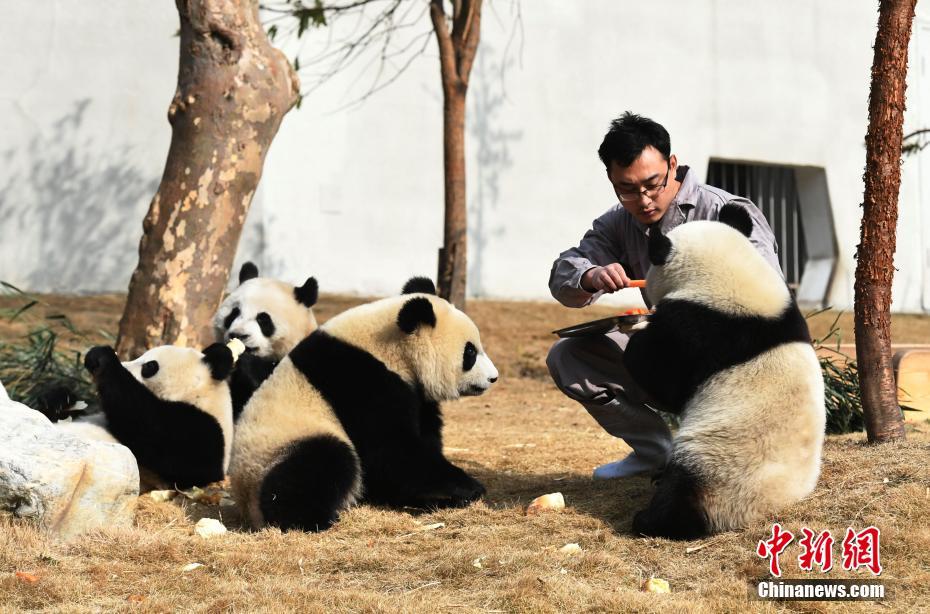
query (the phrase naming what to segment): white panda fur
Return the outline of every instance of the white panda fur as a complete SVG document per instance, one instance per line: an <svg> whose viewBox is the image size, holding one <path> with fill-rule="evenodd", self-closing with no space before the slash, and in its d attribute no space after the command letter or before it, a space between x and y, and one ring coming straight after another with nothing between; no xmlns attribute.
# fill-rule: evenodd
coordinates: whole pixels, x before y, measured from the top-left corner
<svg viewBox="0 0 930 614"><path fill-rule="evenodd" d="M57 428L64 430L82 439L87 440L101 441L107 443L120 443L107 429L106 417L103 411L83 417L75 418L68 420L63 420L56 422Z"/></svg>
<svg viewBox="0 0 930 614"><path fill-rule="evenodd" d="M236 364L230 383L232 393L234 416L237 419L252 393L268 377L275 366L298 343L318 327L312 307L318 300L318 287L316 279L310 276L300 287L282 281L261 277L256 266L248 261L240 269L238 287L229 294L221 304L213 318L213 325L217 340L225 343L235 338L243 342L247 351Z"/></svg>
<svg viewBox="0 0 930 614"><path fill-rule="evenodd" d="M477 328L466 315L433 294L417 292L360 305L333 318L297 346L255 393L238 421L230 468L231 492L255 529L270 524L286 529L321 530L333 524L341 511L362 497L373 503L398 506L429 507L463 505L481 496L485 488L442 455L440 402L485 392L497 378L497 371L482 349ZM404 291L424 286L408 283Z"/></svg>
<svg viewBox="0 0 930 614"><path fill-rule="evenodd" d="M95 347L86 354L84 364L93 377L100 398L101 412L84 418L56 423L58 427L83 438L122 443L132 451L140 466L140 474L153 477L144 480L146 487L161 486L188 488L224 479L231 453L233 424L231 399L227 379L234 363L232 351L223 344L214 344L202 351L176 346L162 346L151 349L135 360L121 363L111 347Z"/></svg>
<svg viewBox="0 0 930 614"><path fill-rule="evenodd" d="M647 276L647 292L656 309L645 329L631 336L623 362L636 381L668 410L683 414L668 464L649 507L634 516L633 532L686 540L721 531L739 529L808 495L814 489L819 475L825 424L824 391L821 371L806 324L781 276L767 263L747 239L753 226L747 213L736 204L722 207L719 221L697 221L679 226L664 237L657 229L650 230L649 253L652 266Z"/></svg>

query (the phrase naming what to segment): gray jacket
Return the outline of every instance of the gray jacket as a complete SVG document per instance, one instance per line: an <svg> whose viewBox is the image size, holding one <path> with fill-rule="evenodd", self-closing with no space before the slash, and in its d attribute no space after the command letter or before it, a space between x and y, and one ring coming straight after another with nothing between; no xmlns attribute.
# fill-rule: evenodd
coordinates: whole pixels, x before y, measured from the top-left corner
<svg viewBox="0 0 930 614"><path fill-rule="evenodd" d="M621 264L631 279L644 279L650 266L647 247L648 227L637 220L618 204L593 221L593 227L586 232L579 245L561 253L552 266L549 281L549 288L554 298L567 307L584 307L596 301L604 292L590 293L580 287L580 278L588 269L616 262ZM679 166L676 179L681 182L678 193L659 223L662 233L667 233L681 223L698 220L716 220L723 205L730 203L741 204L749 213L754 223L750 241L768 262L781 273L774 234L760 210L748 199L730 194L718 188L699 183L687 166Z"/></svg>

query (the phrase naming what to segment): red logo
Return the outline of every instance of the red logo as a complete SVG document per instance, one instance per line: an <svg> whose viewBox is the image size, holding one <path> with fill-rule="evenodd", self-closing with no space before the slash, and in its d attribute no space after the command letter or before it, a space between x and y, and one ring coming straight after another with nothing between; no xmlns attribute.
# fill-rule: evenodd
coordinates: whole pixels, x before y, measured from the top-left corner
<svg viewBox="0 0 930 614"><path fill-rule="evenodd" d="M814 539L814 532L805 527L800 530L805 536L798 541L802 548L802 553L798 556L800 570L811 571L815 563L819 566L821 572L827 572L833 567L832 548L834 540L829 530L825 530Z"/></svg>
<svg viewBox="0 0 930 614"><path fill-rule="evenodd" d="M880 530L873 525L857 533L849 526L842 544L843 550L842 564L845 570L853 570L863 566L867 568L875 575L879 575L882 570L879 553L880 545Z"/></svg>
<svg viewBox="0 0 930 614"><path fill-rule="evenodd" d="M858 532L849 526L842 542L842 566L844 570L852 571L864 566L876 576L882 572L880 557L880 530L876 527L870 526ZM829 572L833 566L833 546L835 541L829 529L818 533L806 527L800 529L801 536L798 541L801 551L797 558L801 571L813 571L816 565L821 573ZM776 522L772 527L770 539L758 541L756 552L759 557L769 559L770 573L776 577L780 577L782 572L779 561L779 557L796 536Z"/></svg>
<svg viewBox="0 0 930 614"><path fill-rule="evenodd" d="M763 558L770 558L770 570L771 574L777 577L781 577L781 571L779 565L778 557L794 538L793 534L789 531L783 531L779 523L775 523L772 528L772 537L768 540L760 540L757 547L757 555Z"/></svg>

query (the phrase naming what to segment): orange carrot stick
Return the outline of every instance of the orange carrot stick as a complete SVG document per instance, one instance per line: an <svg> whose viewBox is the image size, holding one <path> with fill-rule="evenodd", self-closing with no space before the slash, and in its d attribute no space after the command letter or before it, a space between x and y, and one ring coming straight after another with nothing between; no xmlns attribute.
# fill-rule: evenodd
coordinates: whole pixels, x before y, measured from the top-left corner
<svg viewBox="0 0 930 614"><path fill-rule="evenodd" d="M646 280L642 279L638 280L630 280L630 282L627 287L638 288L645 288L646 286Z"/></svg>

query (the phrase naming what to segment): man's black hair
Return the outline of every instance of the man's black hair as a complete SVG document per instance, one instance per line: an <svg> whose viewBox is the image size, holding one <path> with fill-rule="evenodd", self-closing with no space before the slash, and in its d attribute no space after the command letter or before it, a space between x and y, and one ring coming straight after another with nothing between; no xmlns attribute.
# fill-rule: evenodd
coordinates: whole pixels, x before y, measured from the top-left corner
<svg viewBox="0 0 930 614"><path fill-rule="evenodd" d="M663 126L649 119L628 111L613 121L598 150L598 154L608 171L612 160L622 167L628 167L635 161L646 147L651 146L658 150L668 161L671 151L669 134Z"/></svg>

